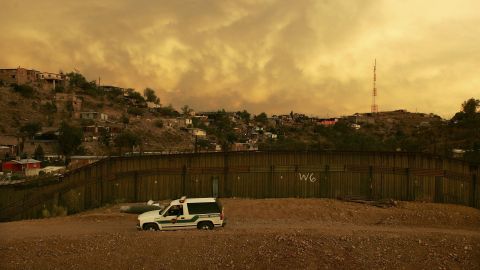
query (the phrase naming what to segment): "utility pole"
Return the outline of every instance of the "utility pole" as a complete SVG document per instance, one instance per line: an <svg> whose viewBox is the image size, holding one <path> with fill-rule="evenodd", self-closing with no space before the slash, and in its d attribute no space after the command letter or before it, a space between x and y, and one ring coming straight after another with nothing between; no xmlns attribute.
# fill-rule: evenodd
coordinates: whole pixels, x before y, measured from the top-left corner
<svg viewBox="0 0 480 270"><path fill-rule="evenodd" d="M378 113L378 106L376 103L377 90L376 85L376 58L375 60L373 74L373 88L372 99L371 112L374 113Z"/></svg>

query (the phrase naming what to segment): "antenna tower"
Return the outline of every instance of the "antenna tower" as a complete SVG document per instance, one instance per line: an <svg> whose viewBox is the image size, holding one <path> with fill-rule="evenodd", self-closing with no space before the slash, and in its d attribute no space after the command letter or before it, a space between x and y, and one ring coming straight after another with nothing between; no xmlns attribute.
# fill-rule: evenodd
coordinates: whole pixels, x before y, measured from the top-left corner
<svg viewBox="0 0 480 270"><path fill-rule="evenodd" d="M372 99L371 112L374 113L378 113L378 106L376 103L377 90L376 87L376 58L375 61L373 72L373 88Z"/></svg>

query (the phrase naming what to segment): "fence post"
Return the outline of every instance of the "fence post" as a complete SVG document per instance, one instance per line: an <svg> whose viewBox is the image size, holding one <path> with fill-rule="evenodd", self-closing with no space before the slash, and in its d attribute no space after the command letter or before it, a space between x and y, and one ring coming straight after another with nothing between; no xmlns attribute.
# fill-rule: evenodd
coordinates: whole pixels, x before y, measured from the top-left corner
<svg viewBox="0 0 480 270"><path fill-rule="evenodd" d="M374 199L373 184L373 167L371 164L369 167L369 184L368 182L369 186L369 199Z"/></svg>
<svg viewBox="0 0 480 270"><path fill-rule="evenodd" d="M411 173L409 168L407 168L405 169L406 179L406 196L407 201L411 201L415 199L412 198L412 191L411 193L412 188L411 177Z"/></svg>
<svg viewBox="0 0 480 270"><path fill-rule="evenodd" d="M223 170L224 178L224 196L227 197L231 197L231 193L230 182L228 179L229 172L228 163L229 162L228 157L228 152L225 151L224 154L224 172Z"/></svg>
<svg viewBox="0 0 480 270"><path fill-rule="evenodd" d="M134 201L137 202L138 202L138 171L135 171L134 174Z"/></svg>
<svg viewBox="0 0 480 270"><path fill-rule="evenodd" d="M273 198L275 194L275 192L273 190L273 185L274 173L275 167L276 166L272 165L270 167L269 177L267 181L267 192L264 193L268 195L265 197Z"/></svg>
<svg viewBox="0 0 480 270"><path fill-rule="evenodd" d="M99 200L100 206L102 206L104 202L104 192L103 175L99 178L97 178L97 183L98 187L100 190L100 196Z"/></svg>
<svg viewBox="0 0 480 270"><path fill-rule="evenodd" d="M435 194L434 199L436 203L439 203L444 202L443 193L443 178L446 174L447 173L443 170L443 171L442 175L439 175L435 176ZM437 161L436 159L435 169L440 170L438 169L443 169L443 163L442 160L438 159Z"/></svg>
<svg viewBox="0 0 480 270"><path fill-rule="evenodd" d="M332 186L330 180L330 174L329 176L330 167L329 165L325 165L324 174L324 192L325 198L332 198L332 194L333 194L332 190Z"/></svg>
<svg viewBox="0 0 480 270"><path fill-rule="evenodd" d="M182 173L182 196L186 196L187 195L186 193L187 189L186 184L186 180L187 168L186 163L184 166L183 164Z"/></svg>
<svg viewBox="0 0 480 270"><path fill-rule="evenodd" d="M477 182L477 178L476 174L472 174L472 178L470 188L470 206L472 207L476 207L476 200Z"/></svg>

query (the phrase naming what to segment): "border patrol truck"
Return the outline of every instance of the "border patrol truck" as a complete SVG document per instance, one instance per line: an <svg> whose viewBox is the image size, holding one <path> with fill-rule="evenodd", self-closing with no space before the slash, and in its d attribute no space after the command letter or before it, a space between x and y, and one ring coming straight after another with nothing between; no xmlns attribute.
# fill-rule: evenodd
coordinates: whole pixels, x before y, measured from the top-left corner
<svg viewBox="0 0 480 270"><path fill-rule="evenodd" d="M189 229L194 228L206 230L211 230L215 227L221 227L225 225L223 210L222 206L216 198L186 198L185 196L177 200L173 200L168 206L161 210L156 210L143 213L138 216L137 229L142 230L170 230Z"/></svg>

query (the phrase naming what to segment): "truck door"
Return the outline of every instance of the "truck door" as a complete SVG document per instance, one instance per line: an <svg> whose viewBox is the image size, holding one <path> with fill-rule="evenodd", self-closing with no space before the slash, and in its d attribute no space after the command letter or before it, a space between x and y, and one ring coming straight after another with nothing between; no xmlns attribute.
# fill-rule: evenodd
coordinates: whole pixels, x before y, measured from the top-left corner
<svg viewBox="0 0 480 270"><path fill-rule="evenodd" d="M179 222L180 220L184 220L185 218L182 205L171 205L166 211L163 216L163 218L159 223L161 224L162 228L167 230L170 229L177 229L182 226L178 226L183 222Z"/></svg>

